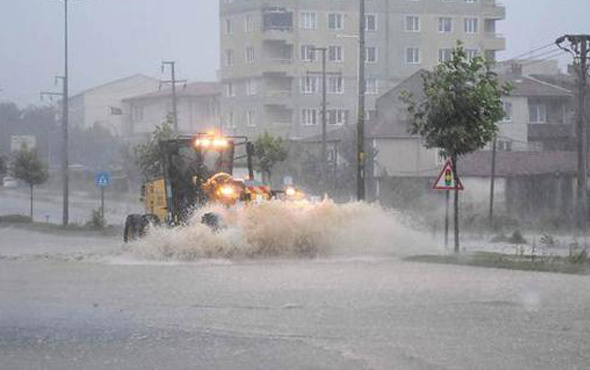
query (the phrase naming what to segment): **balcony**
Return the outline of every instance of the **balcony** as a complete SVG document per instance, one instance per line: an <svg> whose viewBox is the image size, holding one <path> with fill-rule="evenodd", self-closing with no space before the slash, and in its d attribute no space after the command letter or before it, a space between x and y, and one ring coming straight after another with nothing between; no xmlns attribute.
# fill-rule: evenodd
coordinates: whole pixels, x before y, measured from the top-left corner
<svg viewBox="0 0 590 370"><path fill-rule="evenodd" d="M487 18L502 20L506 18L506 7L494 0L485 0L481 3L484 5L484 9L483 16Z"/></svg>
<svg viewBox="0 0 590 370"><path fill-rule="evenodd" d="M264 105L283 106L288 106L288 107L292 106L292 92L288 90L267 90L264 94Z"/></svg>
<svg viewBox="0 0 590 370"><path fill-rule="evenodd" d="M289 58L280 58L266 57L262 59L261 68L263 74L276 73L290 75L293 73L293 68L294 60Z"/></svg>
<svg viewBox="0 0 590 370"><path fill-rule="evenodd" d="M274 7L268 7L263 9L262 14L263 21L262 24L262 30L265 34L266 37L283 39L286 35L290 35L293 30L293 12L288 11L284 8Z"/></svg>
<svg viewBox="0 0 590 370"><path fill-rule="evenodd" d="M556 138L571 138L575 137L575 130L574 125L568 124L547 123L543 124L528 124L528 134L529 140L534 141L550 140Z"/></svg>
<svg viewBox="0 0 590 370"><path fill-rule="evenodd" d="M506 46L506 40L503 35L495 32L484 32L484 49L489 50L505 50Z"/></svg>

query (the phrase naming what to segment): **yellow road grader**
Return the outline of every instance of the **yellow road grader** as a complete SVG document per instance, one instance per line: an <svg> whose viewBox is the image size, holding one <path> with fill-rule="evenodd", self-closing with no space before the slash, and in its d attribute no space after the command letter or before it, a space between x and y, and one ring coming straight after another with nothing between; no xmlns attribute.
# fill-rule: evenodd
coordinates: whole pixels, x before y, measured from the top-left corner
<svg viewBox="0 0 590 370"><path fill-rule="evenodd" d="M161 170L159 174L142 185L142 198L145 214L131 214L126 217L124 231L124 242L132 241L145 235L150 225L159 225L178 226L186 223L196 209L213 203L231 206L239 202L266 201L281 193L284 197L296 198L301 196L301 192L290 187L281 191L273 191L254 179L253 160L253 144L245 136L220 136L210 133L204 133L191 136L180 136L174 139L160 141L159 145L161 157ZM214 229L219 228L220 220L216 214L206 213L200 221ZM246 164L248 175L246 180L234 177L234 164L239 161Z"/></svg>

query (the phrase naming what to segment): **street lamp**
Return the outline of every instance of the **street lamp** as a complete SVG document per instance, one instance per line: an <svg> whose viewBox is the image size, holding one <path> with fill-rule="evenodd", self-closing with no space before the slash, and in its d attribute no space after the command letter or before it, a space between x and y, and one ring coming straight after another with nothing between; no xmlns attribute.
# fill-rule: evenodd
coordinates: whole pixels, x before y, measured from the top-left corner
<svg viewBox="0 0 590 370"><path fill-rule="evenodd" d="M63 207L62 220L63 226L67 226L69 222L69 165L68 142L69 90L69 75L68 52L68 5L71 0L61 0L64 5L64 65L63 88L63 97L62 132L63 136L62 157L63 198Z"/></svg>

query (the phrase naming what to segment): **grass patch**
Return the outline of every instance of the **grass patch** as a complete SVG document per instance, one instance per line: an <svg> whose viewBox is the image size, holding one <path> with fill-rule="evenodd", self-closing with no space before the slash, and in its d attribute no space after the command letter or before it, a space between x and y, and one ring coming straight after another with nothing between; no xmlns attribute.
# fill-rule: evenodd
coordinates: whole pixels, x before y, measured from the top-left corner
<svg viewBox="0 0 590 370"><path fill-rule="evenodd" d="M590 275L590 260L586 259L582 261L573 259L569 257L545 256L519 256L487 252L474 252L476 253L453 255L423 255L407 257L403 260L415 262L446 264L470 266L516 270L560 273L582 275Z"/></svg>
<svg viewBox="0 0 590 370"><path fill-rule="evenodd" d="M84 225L75 224L71 224L65 227L61 225L35 222L31 222L30 218L26 217L27 220L9 217L8 220L3 215L0 219L0 228L5 227L9 227L39 232L43 232L57 235L70 236L78 236L82 235L93 236L122 236L122 227L109 225L102 228L97 228L93 225L89 223Z"/></svg>
<svg viewBox="0 0 590 370"><path fill-rule="evenodd" d="M8 215L0 216L0 223L4 223L23 224L30 224L32 221L30 217L28 216L13 214L15 215Z"/></svg>

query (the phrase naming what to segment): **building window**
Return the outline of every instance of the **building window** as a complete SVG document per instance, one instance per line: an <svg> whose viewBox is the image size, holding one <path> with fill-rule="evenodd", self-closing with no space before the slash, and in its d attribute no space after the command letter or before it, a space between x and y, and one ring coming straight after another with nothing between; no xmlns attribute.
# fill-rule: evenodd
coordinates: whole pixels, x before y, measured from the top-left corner
<svg viewBox="0 0 590 370"><path fill-rule="evenodd" d="M365 81L365 93L368 95L374 95L378 94L378 80L375 78L366 78Z"/></svg>
<svg viewBox="0 0 590 370"><path fill-rule="evenodd" d="M331 30L340 30L344 29L344 15L340 13L329 13L328 16L327 21L328 29Z"/></svg>
<svg viewBox="0 0 590 370"><path fill-rule="evenodd" d="M233 25L231 19L227 18L225 18L224 22L224 26L225 34L227 35L231 35L233 32Z"/></svg>
<svg viewBox="0 0 590 370"><path fill-rule="evenodd" d="M451 17L440 17L438 20L438 32L441 33L450 33L453 31L452 28L453 23Z"/></svg>
<svg viewBox="0 0 590 370"><path fill-rule="evenodd" d="M251 80L247 80L245 85L246 87L246 95L251 96L253 96L257 94L257 84L256 80L252 79Z"/></svg>
<svg viewBox="0 0 590 370"><path fill-rule="evenodd" d="M469 34L473 34L478 33L478 19L476 18L465 18L464 21L464 32Z"/></svg>
<svg viewBox="0 0 590 370"><path fill-rule="evenodd" d="M511 152L512 150L512 142L510 141L502 140L498 140L496 144L496 148L498 151Z"/></svg>
<svg viewBox="0 0 590 370"><path fill-rule="evenodd" d="M505 113L505 114L502 120L503 123L511 123L512 121L512 103L510 102L503 102L503 109Z"/></svg>
<svg viewBox="0 0 590 370"><path fill-rule="evenodd" d="M224 59L225 65L226 67L230 67L234 65L234 55L233 50L229 49L226 49L224 55Z"/></svg>
<svg viewBox="0 0 590 370"><path fill-rule="evenodd" d="M373 14L366 14L365 17L365 31L368 32L375 32L377 29L377 15Z"/></svg>
<svg viewBox="0 0 590 370"><path fill-rule="evenodd" d="M327 93L332 94L343 94L344 92L344 81L343 77L339 76L329 76L327 79Z"/></svg>
<svg viewBox="0 0 590 370"><path fill-rule="evenodd" d="M419 64L420 62L420 50L421 49L412 47L410 48L406 48L405 59L407 64Z"/></svg>
<svg viewBox="0 0 590 370"><path fill-rule="evenodd" d="M420 21L418 16L412 15L406 15L405 18L405 31L408 32L419 32L420 30Z"/></svg>
<svg viewBox="0 0 590 370"><path fill-rule="evenodd" d="M365 110L365 120L368 122L372 122L376 119L377 115L377 111L375 110Z"/></svg>
<svg viewBox="0 0 590 370"><path fill-rule="evenodd" d="M302 109L301 114L301 124L307 126L316 125L318 124L317 119L317 111L314 109Z"/></svg>
<svg viewBox="0 0 590 370"><path fill-rule="evenodd" d="M376 63L377 61L377 48L375 47L366 47L365 50L365 62L368 63Z"/></svg>
<svg viewBox="0 0 590 370"><path fill-rule="evenodd" d="M331 45L328 49L328 57L329 61L334 62L342 62L343 60L343 48L344 47L340 46Z"/></svg>
<svg viewBox="0 0 590 370"><path fill-rule="evenodd" d="M245 59L246 63L253 63L255 60L255 52L253 47L247 47L245 50Z"/></svg>
<svg viewBox="0 0 590 370"><path fill-rule="evenodd" d="M256 125L256 119L255 121L256 115L256 111L252 110L248 110L246 113L246 125L250 127L255 127Z"/></svg>
<svg viewBox="0 0 590 370"><path fill-rule="evenodd" d="M306 76L301 78L301 82L300 89L301 93L306 94L316 94L318 90L318 84L319 78L314 76Z"/></svg>
<svg viewBox="0 0 590 370"><path fill-rule="evenodd" d="M327 124L332 125L343 125L347 123L348 113L348 111L343 109L333 109L331 110L327 110L326 113L326 118Z"/></svg>
<svg viewBox="0 0 590 370"><path fill-rule="evenodd" d="M254 28L254 17L252 14L248 14L245 16L244 23L244 28L245 32L252 32Z"/></svg>
<svg viewBox="0 0 590 370"><path fill-rule="evenodd" d="M302 61L311 62L315 61L316 56L315 49L314 51L315 47L314 45L301 45L300 50L300 58Z"/></svg>
<svg viewBox="0 0 590 370"><path fill-rule="evenodd" d="M547 114L546 105L542 104L530 104L529 106L530 122L532 124L541 124L546 123L547 119Z"/></svg>
<svg viewBox="0 0 590 370"><path fill-rule="evenodd" d="M452 49L439 49L438 52L438 62L440 63L450 61L452 57Z"/></svg>
<svg viewBox="0 0 590 370"><path fill-rule="evenodd" d="M485 50L485 58L490 61L495 61L496 59L496 51L494 50Z"/></svg>
<svg viewBox="0 0 590 370"><path fill-rule="evenodd" d="M465 49L465 51L469 60L473 60L479 53L480 52L476 49Z"/></svg>
<svg viewBox="0 0 590 370"><path fill-rule="evenodd" d="M143 117L144 115L143 111L143 107L138 105L132 105L131 116L132 123L133 122L139 122L143 121Z"/></svg>
<svg viewBox="0 0 590 370"><path fill-rule="evenodd" d="M301 12L300 15L300 28L312 30L317 28L317 14L314 12Z"/></svg>
<svg viewBox="0 0 590 370"><path fill-rule="evenodd" d="M225 125L227 128L234 128L236 127L234 118L234 114L233 112L229 112L226 116L226 120Z"/></svg>
<svg viewBox="0 0 590 370"><path fill-rule="evenodd" d="M235 97L235 90L234 86L232 82L229 82L225 84L225 94L227 98Z"/></svg>

